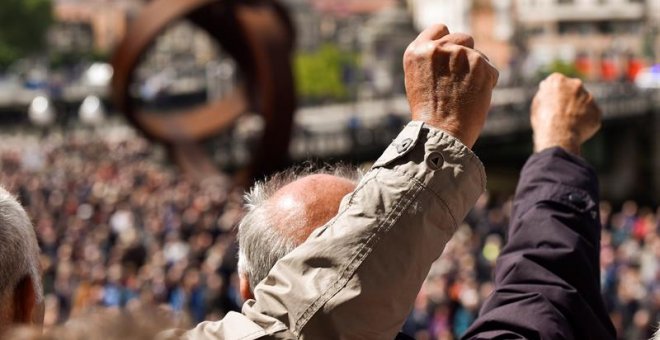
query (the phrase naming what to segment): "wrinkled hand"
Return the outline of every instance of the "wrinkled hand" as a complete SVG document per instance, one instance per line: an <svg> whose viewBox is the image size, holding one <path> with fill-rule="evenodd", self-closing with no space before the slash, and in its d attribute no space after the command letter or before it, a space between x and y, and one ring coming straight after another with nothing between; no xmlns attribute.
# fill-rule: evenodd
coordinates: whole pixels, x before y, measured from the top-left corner
<svg viewBox="0 0 660 340"><path fill-rule="evenodd" d="M539 90L533 100L531 112L531 122L534 135L534 149L536 153L545 149L557 146L561 147L568 151L580 155L580 146L594 135L601 127L601 112L590 93L585 90L581 80L569 78L558 73L554 73L540 83Z"/></svg>
<svg viewBox="0 0 660 340"><path fill-rule="evenodd" d="M408 47L404 55L405 84L413 120L419 120L449 133L471 148L477 140L485 122L491 101L492 91L496 84L499 74L484 55L473 49L474 43L472 37L464 34L450 34L446 26L436 25L425 30Z"/></svg>

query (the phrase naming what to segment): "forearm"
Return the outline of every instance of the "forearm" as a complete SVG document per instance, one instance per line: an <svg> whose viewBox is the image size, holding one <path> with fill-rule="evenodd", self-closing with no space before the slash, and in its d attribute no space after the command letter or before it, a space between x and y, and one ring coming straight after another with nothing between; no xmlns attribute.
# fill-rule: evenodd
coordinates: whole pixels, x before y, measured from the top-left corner
<svg viewBox="0 0 660 340"><path fill-rule="evenodd" d="M600 227L598 215L598 181L593 169L580 158L558 148L552 148L532 156L523 169L516 194L507 244L504 248L496 264L495 291L484 304L479 317L466 334L466 338L490 338L506 334L523 338L555 338L600 339L614 338L614 330L602 303L599 280L599 249Z"/></svg>

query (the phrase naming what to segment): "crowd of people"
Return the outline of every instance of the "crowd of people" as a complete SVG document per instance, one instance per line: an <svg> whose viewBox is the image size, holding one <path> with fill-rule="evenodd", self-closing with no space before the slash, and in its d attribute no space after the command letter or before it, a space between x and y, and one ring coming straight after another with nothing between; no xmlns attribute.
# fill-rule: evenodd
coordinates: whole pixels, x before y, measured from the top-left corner
<svg viewBox="0 0 660 340"><path fill-rule="evenodd" d="M98 139L92 134L72 135L51 134L40 142L41 148L26 150L5 150L2 155L3 184L19 198L33 220L42 252L42 262L46 300L46 326L60 323L95 306L122 308L138 302L169 305L174 312L184 313L195 321L220 318L226 311L239 309L241 303L236 286L235 266L236 254L233 228L241 216L241 191L231 191L228 178L217 178L205 183L193 183L182 178L154 152L155 147L141 138L125 137Z"/></svg>
<svg viewBox="0 0 660 340"><path fill-rule="evenodd" d="M176 315L192 324L205 320L219 320L230 310L240 310L241 303L236 268L235 228L243 214L241 188L233 188L230 179L221 177L201 183L190 181L179 175L158 147L131 133L75 131L65 134L56 132L45 135L38 142L31 143L7 136L5 145L1 147L2 184L18 197L33 220L41 249L46 303L45 326L53 326L95 308L128 308L139 305L164 305ZM419 339L454 339L460 337L474 320L483 301L493 289L492 274L496 259L505 242L511 203L483 195L431 271L419 294L413 311L402 331ZM601 206L601 218L604 228L601 238L601 278L604 300L621 339L649 339L660 318L660 212L628 202L619 209L605 202Z"/></svg>
<svg viewBox="0 0 660 340"><path fill-rule="evenodd" d="M476 318L481 305L493 290L492 275L496 260L505 242L512 205L510 199L500 203L485 194L480 199L441 257L434 265L418 297L414 310L406 325L408 334L417 334L416 339L455 339L464 333ZM647 207L639 207L633 200L624 203L621 209L614 209L609 202L601 202L600 214L603 231L601 237L601 278L602 292L608 311L621 339L651 339L660 319L660 210L654 211Z"/></svg>

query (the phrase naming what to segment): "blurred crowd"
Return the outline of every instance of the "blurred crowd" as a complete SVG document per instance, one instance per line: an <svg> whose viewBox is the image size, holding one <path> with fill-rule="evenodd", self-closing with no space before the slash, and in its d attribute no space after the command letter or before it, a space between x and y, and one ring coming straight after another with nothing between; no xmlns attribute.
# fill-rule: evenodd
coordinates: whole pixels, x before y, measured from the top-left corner
<svg viewBox="0 0 660 340"><path fill-rule="evenodd" d="M218 320L228 311L239 310L241 305L236 268L235 226L242 216L242 190L231 186L231 179L222 177L199 183L182 178L168 163L163 150L130 133L99 133L80 131L70 134L50 133L30 142L8 138L0 148L2 184L17 195L33 219L42 251L47 327L85 313L92 308L128 308L139 305L166 305L174 314L188 319L190 324L204 320ZM414 309L403 330L417 339L454 339L463 334L475 318L481 305L492 290L492 275L495 262L506 239L506 231L511 209L511 200L495 200L488 195L483 195L431 271L417 299ZM601 205L601 218L604 228L601 240L601 284L606 305L622 339L648 339L660 321L660 212L627 201L619 210L605 201Z"/></svg>
<svg viewBox="0 0 660 340"><path fill-rule="evenodd" d="M228 178L216 178L208 182L194 183L178 176L166 163L162 152L155 152L154 147L141 138L130 136L105 138L89 133L66 136L51 134L39 143L40 147L23 150L7 150L2 153L2 182L23 203L33 220L41 247L46 299L45 325L56 324L78 315L95 306L115 308L129 307L133 304L166 304L176 313L184 313L194 321L219 318L228 311L238 309L241 303L235 271L236 253L233 228L241 216L241 190L231 191Z"/></svg>
<svg viewBox="0 0 660 340"><path fill-rule="evenodd" d="M500 203L485 193L447 246L441 258L434 264L428 277L418 296L414 309L404 328L407 334L414 334L416 339L456 339L462 335L476 318L481 305L493 290L492 275L497 258L506 242L506 234L512 207L511 199ZM620 339L650 339L660 324L660 209L654 211L646 207L641 208L633 201L625 202L620 211L615 211L610 203L603 201L600 207L600 214L603 230L601 237L601 281L603 297Z"/></svg>

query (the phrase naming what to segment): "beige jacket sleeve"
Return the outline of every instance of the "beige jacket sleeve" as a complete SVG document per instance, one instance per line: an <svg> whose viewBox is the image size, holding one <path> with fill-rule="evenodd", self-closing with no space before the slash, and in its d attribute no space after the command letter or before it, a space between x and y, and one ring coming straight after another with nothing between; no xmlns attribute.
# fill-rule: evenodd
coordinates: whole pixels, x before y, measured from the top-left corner
<svg viewBox="0 0 660 340"><path fill-rule="evenodd" d="M450 135L419 122L410 122L363 178L354 192L343 199L338 215L326 225L313 233L308 240L278 262L266 278L254 289L255 299L245 302L241 313L231 313L219 322L203 322L183 336L189 339L393 339L406 319L432 262L438 258L457 227L485 188L485 176L482 164L470 150Z"/></svg>

